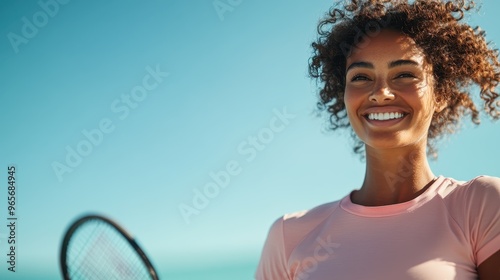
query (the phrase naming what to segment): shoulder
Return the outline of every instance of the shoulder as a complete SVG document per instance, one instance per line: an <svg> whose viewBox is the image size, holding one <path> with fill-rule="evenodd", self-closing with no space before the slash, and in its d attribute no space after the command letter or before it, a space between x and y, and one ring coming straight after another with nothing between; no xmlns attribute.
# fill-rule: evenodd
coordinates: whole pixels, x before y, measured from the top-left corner
<svg viewBox="0 0 500 280"><path fill-rule="evenodd" d="M477 217L494 220L498 211L496 211L500 202L500 178L483 175L474 178L468 181L460 181L450 178L445 178L438 191L439 195L447 210L455 220L459 222L464 227L466 227L466 221L479 218Z"/></svg>
<svg viewBox="0 0 500 280"><path fill-rule="evenodd" d="M465 182L461 182L452 180L456 184L463 189L461 190L471 195L473 194L478 195L495 194L500 192L500 178L486 175L482 175L474 178L470 180Z"/></svg>
<svg viewBox="0 0 500 280"><path fill-rule="evenodd" d="M283 224L286 229L305 228L311 228L325 220L332 213L336 210L341 200L320 205L308 210L305 210L286 214L282 216Z"/></svg>
<svg viewBox="0 0 500 280"><path fill-rule="evenodd" d="M470 187L468 188L492 189L496 189L499 190L500 188L500 178L498 177L489 176L485 175L481 175L476 177L469 181L462 183L465 185Z"/></svg>
<svg viewBox="0 0 500 280"><path fill-rule="evenodd" d="M272 228L281 227L288 227L286 228L295 227L302 227L309 224L315 224L320 222L327 218L338 207L340 200L335 201L323 204L310 209L287 213L281 216L273 222Z"/></svg>
<svg viewBox="0 0 500 280"><path fill-rule="evenodd" d="M286 214L275 220L270 229L265 243L258 269L257 274L261 279L282 279L283 275L287 275L287 261L290 256L290 254L300 241L312 230L326 219L337 207L338 201L320 205L309 210L299 211Z"/></svg>
<svg viewBox="0 0 500 280"><path fill-rule="evenodd" d="M462 207L463 226L474 250L475 261L476 265L480 264L494 253L498 251L500 247L500 211L498 211L498 205L500 205L500 178L488 176L479 176L462 184L464 197ZM461 205L457 204L455 208L460 209Z"/></svg>
<svg viewBox="0 0 500 280"><path fill-rule="evenodd" d="M495 177L484 175L477 177L470 181L469 182L469 183L473 189L477 189L481 191L500 192L500 179L499 177Z"/></svg>
<svg viewBox="0 0 500 280"><path fill-rule="evenodd" d="M470 181L466 183L467 190L466 192L470 202L476 205L482 205L486 207L495 205L496 208L500 201L500 178L496 177L486 176L479 176Z"/></svg>
<svg viewBox="0 0 500 280"><path fill-rule="evenodd" d="M287 213L275 220L272 226L273 229L280 228L284 231L284 230L288 231L296 229L306 229L316 224L319 224L326 219L329 215L335 211L339 204L340 200L331 202L320 205L310 209Z"/></svg>
<svg viewBox="0 0 500 280"><path fill-rule="evenodd" d="M271 228L269 235L283 240L287 253L293 248L309 233L315 228L323 223L338 207L340 200L320 205L308 210L299 211L286 214L275 220Z"/></svg>
<svg viewBox="0 0 500 280"><path fill-rule="evenodd" d="M494 222L499 216L498 206L500 203L500 178L483 175L474 178L468 181L458 181L450 178L446 178L445 183L440 190L441 197L446 206L449 213L461 224L466 228L480 220Z"/></svg>
<svg viewBox="0 0 500 280"><path fill-rule="evenodd" d="M460 198L469 200L474 199L486 198L495 199L500 197L500 178L486 175L482 175L474 178L468 181L460 181L450 178L446 178L447 183L441 191L441 196L449 196L453 198Z"/></svg>

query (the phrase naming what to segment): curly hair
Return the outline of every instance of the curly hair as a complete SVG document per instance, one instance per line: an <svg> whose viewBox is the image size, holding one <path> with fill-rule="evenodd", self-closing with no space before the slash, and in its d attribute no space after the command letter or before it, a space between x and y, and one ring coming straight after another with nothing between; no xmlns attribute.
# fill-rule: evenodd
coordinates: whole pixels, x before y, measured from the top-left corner
<svg viewBox="0 0 500 280"><path fill-rule="evenodd" d="M479 111L471 97L471 86L478 85L480 98L484 103L484 110L494 120L500 119L500 101L496 101L499 96L495 91L500 79L500 64L498 58L498 50L492 48L485 38L485 32L478 27L474 28L463 22L464 13L474 7L474 2L457 1L419 0L412 1L404 0L352 0L341 8L335 5L318 25L318 39L312 44L313 54L309 61L309 75L321 84L317 108L320 113L326 110L329 116L330 129L350 128L344 101L346 61L353 47L360 46L366 38L374 36L384 29L396 30L410 37L422 49L427 61L432 65L435 84L434 89L436 102L441 104L445 101L446 109L434 114L428 132L428 154L437 156L434 141L443 135L455 132L459 126L461 117L469 114L474 125L480 123ZM364 145L351 128L351 135L355 138L354 153L363 152Z"/></svg>

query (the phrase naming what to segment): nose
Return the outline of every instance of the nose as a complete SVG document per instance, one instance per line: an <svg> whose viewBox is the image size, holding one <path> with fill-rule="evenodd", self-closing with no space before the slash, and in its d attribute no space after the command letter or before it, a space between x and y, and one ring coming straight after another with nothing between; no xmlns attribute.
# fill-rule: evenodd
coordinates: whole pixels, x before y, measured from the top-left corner
<svg viewBox="0 0 500 280"><path fill-rule="evenodd" d="M371 93L369 97L369 100L373 102L379 103L383 103L385 102L394 100L395 96L390 89L385 83L382 83L376 87Z"/></svg>

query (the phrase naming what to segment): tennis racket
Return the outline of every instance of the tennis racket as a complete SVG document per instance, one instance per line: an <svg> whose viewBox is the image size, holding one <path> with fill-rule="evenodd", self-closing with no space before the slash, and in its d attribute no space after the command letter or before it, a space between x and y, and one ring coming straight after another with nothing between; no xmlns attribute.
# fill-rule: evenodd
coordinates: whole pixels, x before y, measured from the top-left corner
<svg viewBox="0 0 500 280"><path fill-rule="evenodd" d="M120 226L110 219L99 215L86 215L76 220L67 230L62 243L60 258L60 262L63 278L66 280L111 280L115 279L120 280L137 280L141 279L158 280L157 273L146 255L131 236Z"/></svg>

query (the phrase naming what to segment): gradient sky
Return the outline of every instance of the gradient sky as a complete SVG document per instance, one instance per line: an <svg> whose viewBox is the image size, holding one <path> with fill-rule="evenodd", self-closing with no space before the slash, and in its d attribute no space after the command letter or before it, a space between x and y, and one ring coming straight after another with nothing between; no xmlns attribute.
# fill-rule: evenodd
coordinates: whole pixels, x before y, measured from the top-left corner
<svg viewBox="0 0 500 280"><path fill-rule="evenodd" d="M101 213L115 219L135 235L163 275L178 268L195 269L242 264L256 265L270 224L282 214L309 208L341 198L362 183L364 165L352 152L347 133L325 133L325 119L315 117L316 85L307 77L307 64L318 20L330 7L332 1L230 1L234 6L222 13L217 11L213 1L73 1L44 8L42 4L54 1L0 1L0 73L3 78L0 84L0 131L2 138L0 149L0 185L7 186L7 166L13 164L17 167L18 273L8 273L5 261L0 261L0 279L28 279L33 275L59 276L57 261L61 239L70 222L85 212ZM467 120L461 132L440 143L438 160L430 163L435 173L465 181L481 174L500 176L498 141L500 137L500 124L485 119L480 127L473 127ZM472 23L480 25L494 44L500 41L497 1L484 1L481 10L472 14ZM227 184L187 219L181 214L180 207L192 206L197 193L214 182L213 175L231 171ZM0 260L6 259L7 193L6 188L0 195ZM86 154L79 160L71 153L79 149ZM251 142L259 135L265 139L264 144ZM85 134L95 135L91 144Z"/></svg>

